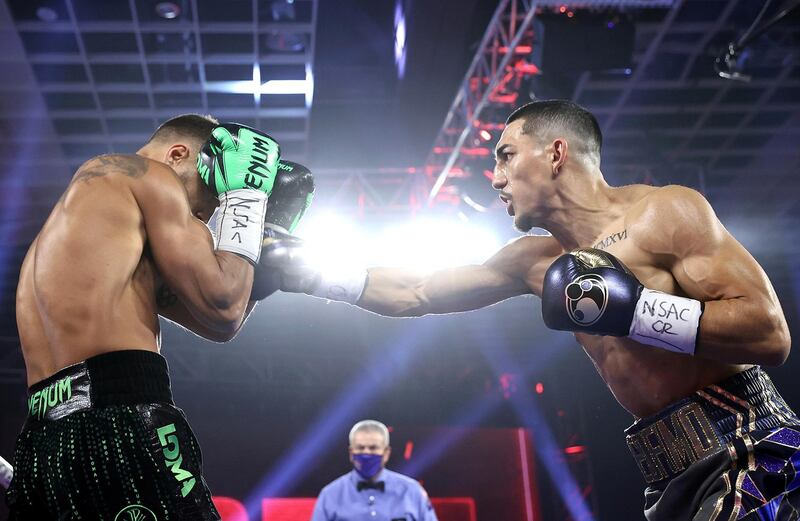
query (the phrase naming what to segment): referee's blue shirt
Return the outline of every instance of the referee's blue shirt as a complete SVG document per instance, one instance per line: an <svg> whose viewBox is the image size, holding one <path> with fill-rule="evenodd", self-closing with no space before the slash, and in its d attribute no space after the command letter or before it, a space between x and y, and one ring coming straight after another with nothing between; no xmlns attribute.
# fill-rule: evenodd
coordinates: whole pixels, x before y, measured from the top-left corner
<svg viewBox="0 0 800 521"><path fill-rule="evenodd" d="M338 478L323 488L317 499L311 521L438 521L426 492L416 480L384 468L378 475L375 481L383 481L385 488L383 492L377 489L364 489L358 492L357 483L363 480L355 470Z"/></svg>

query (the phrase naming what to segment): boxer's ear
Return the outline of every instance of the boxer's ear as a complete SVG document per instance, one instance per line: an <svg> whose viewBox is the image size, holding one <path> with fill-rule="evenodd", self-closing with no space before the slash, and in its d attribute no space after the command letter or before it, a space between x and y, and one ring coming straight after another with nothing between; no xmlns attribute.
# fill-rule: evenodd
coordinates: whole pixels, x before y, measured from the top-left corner
<svg viewBox="0 0 800 521"><path fill-rule="evenodd" d="M551 166L552 172L554 177L558 175L566 161L568 153L568 144L565 138L557 138L552 143Z"/></svg>
<svg viewBox="0 0 800 521"><path fill-rule="evenodd" d="M179 163L188 159L190 152L189 148L183 144L174 144L168 148L165 157L165 162L171 166Z"/></svg>

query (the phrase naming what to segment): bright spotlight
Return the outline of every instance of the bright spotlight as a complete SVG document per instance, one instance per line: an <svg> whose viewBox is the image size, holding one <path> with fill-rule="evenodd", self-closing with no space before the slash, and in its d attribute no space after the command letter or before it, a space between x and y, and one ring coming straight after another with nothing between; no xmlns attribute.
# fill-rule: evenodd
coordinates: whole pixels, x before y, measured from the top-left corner
<svg viewBox="0 0 800 521"><path fill-rule="evenodd" d="M428 271L467 264L482 263L500 247L499 239L488 230L455 220L421 219L390 228L381 233L376 248L381 253L382 263L391 265Z"/></svg>
<svg viewBox="0 0 800 521"><path fill-rule="evenodd" d="M305 258L309 264L320 270L331 271L339 271L346 268L350 269L354 266L364 266L367 261L367 251L369 247L368 237L355 223L344 217L333 212L323 212L314 215L310 215L300 223L295 234L306 242Z"/></svg>

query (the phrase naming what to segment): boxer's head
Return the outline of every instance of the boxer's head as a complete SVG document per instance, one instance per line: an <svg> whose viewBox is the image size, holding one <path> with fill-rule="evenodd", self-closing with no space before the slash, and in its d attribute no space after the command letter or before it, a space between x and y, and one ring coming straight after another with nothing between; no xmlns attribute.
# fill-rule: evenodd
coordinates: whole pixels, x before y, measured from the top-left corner
<svg viewBox="0 0 800 521"><path fill-rule="evenodd" d="M580 175L587 179L599 171L602 136L598 123L591 113L569 100L547 100L532 102L517 109L507 119L505 129L496 147L496 164L492 186L501 192L501 198L509 204L508 213L514 216L515 226L522 231L528 231L534 226L544 226L551 211L561 208L565 183L581 183Z"/></svg>
<svg viewBox="0 0 800 521"><path fill-rule="evenodd" d="M389 431L383 423L373 420L363 420L354 425L349 436L350 443L349 448L350 460L357 472L365 479L374 478L383 469L391 454L391 448L389 444Z"/></svg>
<svg viewBox="0 0 800 521"><path fill-rule="evenodd" d="M188 192L190 206L197 217L207 222L214 210L218 205L218 201L209 188L203 183L197 170L197 154L204 143L211 135L212 130L219 125L218 121L211 116L195 114L187 114L174 117L161 124L156 130L145 145L142 150L146 149L148 157L164 162L176 172L182 181Z"/></svg>

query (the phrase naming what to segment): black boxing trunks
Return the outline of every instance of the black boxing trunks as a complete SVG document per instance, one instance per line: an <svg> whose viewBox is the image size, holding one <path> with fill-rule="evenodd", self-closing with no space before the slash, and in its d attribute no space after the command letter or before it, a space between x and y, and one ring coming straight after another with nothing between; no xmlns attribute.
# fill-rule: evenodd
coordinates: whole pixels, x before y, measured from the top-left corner
<svg viewBox="0 0 800 521"><path fill-rule="evenodd" d="M142 350L126 350L103 354L66 368L29 388L28 417L16 443L14 458L14 476L6 495L11 520L101 519L109 521L220 520L202 475L202 463L200 449L182 411L173 405L166 360L158 354Z"/></svg>
<svg viewBox="0 0 800 521"><path fill-rule="evenodd" d="M769 376L756 366L735 375L716 385L709 386L649 417L639 420L626 430L627 444L648 485L645 491L645 516L648 521L714 521L719 520L774 521L800 521L800 421L776 390Z"/></svg>

